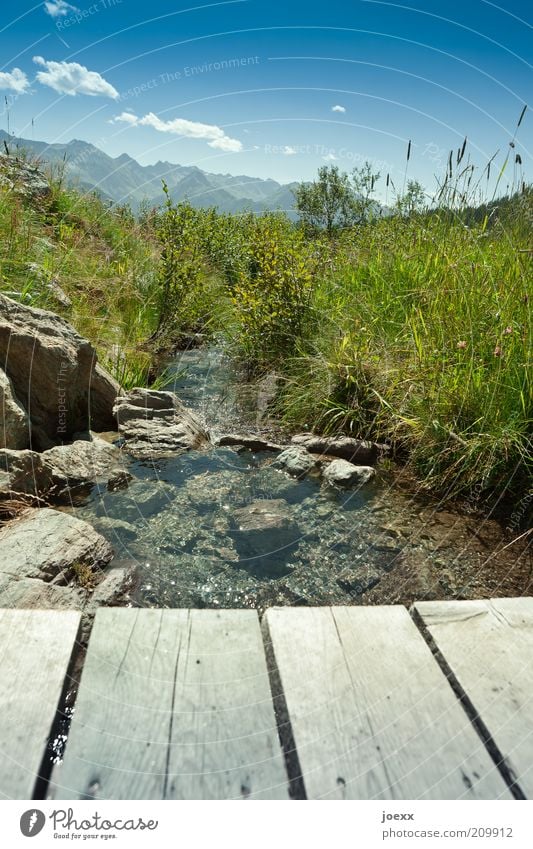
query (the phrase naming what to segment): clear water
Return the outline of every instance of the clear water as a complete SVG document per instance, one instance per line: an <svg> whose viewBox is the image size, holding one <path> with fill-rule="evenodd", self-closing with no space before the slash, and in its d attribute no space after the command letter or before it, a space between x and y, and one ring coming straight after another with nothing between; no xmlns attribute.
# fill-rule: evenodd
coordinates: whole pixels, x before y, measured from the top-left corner
<svg viewBox="0 0 533 849"><path fill-rule="evenodd" d="M359 490L339 491L324 486L317 476L298 481L271 466L274 453L211 447L208 451L183 453L157 461L143 462L124 458L134 478L128 489L116 492L94 490L86 502L75 509L78 516L89 521L113 543L117 562L135 563L138 579L134 603L145 606L172 607L192 606L265 607L274 604L302 604L356 603L400 565L423 563L430 555L444 572L465 555L465 546L452 527L444 527L437 514L396 489L382 476ZM201 416L211 433L256 431L264 425L261 395L234 373L218 351L183 352L174 362L169 387ZM256 510L271 513L269 528L258 527ZM471 551L467 556L478 559L483 556Z"/></svg>

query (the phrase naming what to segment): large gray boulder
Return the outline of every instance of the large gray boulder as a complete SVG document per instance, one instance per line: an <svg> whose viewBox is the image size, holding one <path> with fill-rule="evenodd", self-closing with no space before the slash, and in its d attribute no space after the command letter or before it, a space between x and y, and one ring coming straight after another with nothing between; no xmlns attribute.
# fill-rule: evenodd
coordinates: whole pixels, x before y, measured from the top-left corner
<svg viewBox="0 0 533 849"><path fill-rule="evenodd" d="M26 578L16 579L0 571L0 608L48 609L83 609L85 602L85 594L82 589L74 586L58 585L33 578Z"/></svg>
<svg viewBox="0 0 533 849"><path fill-rule="evenodd" d="M372 465L376 463L380 453L386 451L386 446L380 446L372 442L359 440L345 436L328 437L311 434L296 434L291 441L294 445L298 445L312 453L335 456L346 460L366 465Z"/></svg>
<svg viewBox="0 0 533 849"><path fill-rule="evenodd" d="M70 439L74 433L88 430L105 431L114 429L113 404L120 391L118 383L98 364L95 350L91 344L77 333L67 321L49 311L27 307L0 294L0 365L10 379L17 398L31 418L31 448L43 450Z"/></svg>
<svg viewBox="0 0 533 849"><path fill-rule="evenodd" d="M53 484L52 468L46 461L43 454L29 450L23 450L19 451L6 449L0 449L0 497L5 497L22 494L38 497L43 497L47 495Z"/></svg>
<svg viewBox="0 0 533 849"><path fill-rule="evenodd" d="M29 431L28 416L15 394L11 381L0 367L0 448L14 449L18 450L28 448L30 435Z"/></svg>
<svg viewBox="0 0 533 849"><path fill-rule="evenodd" d="M174 393L136 388L118 398L114 410L120 434L125 440L125 451L139 459L151 459L164 456L177 451L203 448L209 444L209 435L195 415L182 404Z"/></svg>
<svg viewBox="0 0 533 849"><path fill-rule="evenodd" d="M49 582L62 573L66 578L76 574L82 574L84 570L96 571L107 566L113 556L113 550L110 544L86 522L65 513L47 508L29 508L16 519L10 522L0 529L0 574L17 579L34 578Z"/></svg>
<svg viewBox="0 0 533 849"><path fill-rule="evenodd" d="M126 483L132 476L122 467L121 452L118 447L95 435L91 435L90 439L80 439L66 445L57 446L45 451L40 455L50 470L53 484L53 495L60 496L81 488L88 488L97 483L108 485L112 482L121 479Z"/></svg>

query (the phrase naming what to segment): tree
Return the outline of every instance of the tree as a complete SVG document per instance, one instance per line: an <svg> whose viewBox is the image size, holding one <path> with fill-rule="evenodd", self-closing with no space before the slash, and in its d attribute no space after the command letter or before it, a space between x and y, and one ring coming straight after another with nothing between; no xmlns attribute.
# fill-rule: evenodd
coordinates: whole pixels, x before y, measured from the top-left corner
<svg viewBox="0 0 533 849"><path fill-rule="evenodd" d="M304 225L313 230L325 230L328 236L332 236L337 230L363 223L368 219L375 204L372 195L377 181L380 175L372 172L370 163L366 162L362 168L353 170L351 178L336 166L323 166L319 168L317 181L309 183L301 183L294 192L297 210Z"/></svg>
<svg viewBox="0 0 533 849"><path fill-rule="evenodd" d="M362 224L369 220L376 208L376 202L372 197L374 193L376 184L380 177L380 172L373 172L370 162L366 161L361 168L355 168L352 173L353 208L354 224Z"/></svg>
<svg viewBox="0 0 533 849"><path fill-rule="evenodd" d="M413 180L409 180L407 184L407 188L403 195L399 195L396 200L395 207L400 214L408 216L420 211L424 208L426 201L425 191L422 185L417 181Z"/></svg>

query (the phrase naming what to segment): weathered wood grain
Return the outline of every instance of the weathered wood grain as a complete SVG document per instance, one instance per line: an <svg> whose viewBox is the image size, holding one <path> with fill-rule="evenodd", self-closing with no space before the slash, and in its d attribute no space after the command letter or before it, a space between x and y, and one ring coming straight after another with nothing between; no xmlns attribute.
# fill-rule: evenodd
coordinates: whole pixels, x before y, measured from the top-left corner
<svg viewBox="0 0 533 849"><path fill-rule="evenodd" d="M487 799L510 798L509 791L420 633L404 607L338 607L334 608L274 608L267 611L263 622L270 663L274 657L308 798L367 799Z"/></svg>
<svg viewBox="0 0 533 849"><path fill-rule="evenodd" d="M56 716L80 622L80 614L75 611L8 610L0 609L0 798L31 799Z"/></svg>
<svg viewBox="0 0 533 849"><path fill-rule="evenodd" d="M249 610L140 610L100 609L96 615L63 764L53 775L54 798L165 799L288 798L288 784L275 720L257 612Z"/></svg>
<svg viewBox="0 0 533 849"><path fill-rule="evenodd" d="M431 636L444 661L474 709L477 721L481 721L504 760L503 766L516 776L517 783L527 798L533 798L533 597L452 602L422 602L415 604L414 609Z"/></svg>

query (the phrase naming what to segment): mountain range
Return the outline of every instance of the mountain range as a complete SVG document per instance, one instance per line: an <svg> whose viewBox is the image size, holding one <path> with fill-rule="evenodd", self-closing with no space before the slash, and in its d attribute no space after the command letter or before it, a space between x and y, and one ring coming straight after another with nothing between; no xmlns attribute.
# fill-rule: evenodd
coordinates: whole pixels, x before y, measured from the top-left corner
<svg viewBox="0 0 533 849"><path fill-rule="evenodd" d="M115 158L109 156L99 148L85 141L73 140L65 144L53 144L16 137L0 130L0 145L7 146L12 154L17 147L56 169L63 168L66 181L82 190L97 190L103 198L114 203L129 203L136 211L143 201L155 206L165 201L161 182L166 181L174 203L187 200L196 207L216 207L222 212L281 210L294 215L294 190L298 183L280 184L274 180L207 172L195 166L186 166L164 161L144 166L125 153Z"/></svg>

